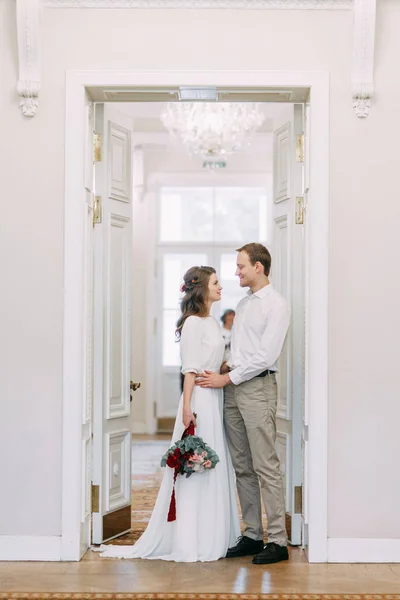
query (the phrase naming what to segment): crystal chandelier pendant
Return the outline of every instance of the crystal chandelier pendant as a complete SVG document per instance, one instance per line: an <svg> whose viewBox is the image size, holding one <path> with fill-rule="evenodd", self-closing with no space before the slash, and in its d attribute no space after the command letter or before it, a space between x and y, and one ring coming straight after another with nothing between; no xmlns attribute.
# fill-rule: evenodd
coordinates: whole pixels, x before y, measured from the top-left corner
<svg viewBox="0 0 400 600"><path fill-rule="evenodd" d="M250 144L252 135L262 125L264 118L257 105L250 103L189 102L169 103L161 115L161 121L171 134L180 141L191 155L203 157L204 161L225 162L226 157Z"/></svg>

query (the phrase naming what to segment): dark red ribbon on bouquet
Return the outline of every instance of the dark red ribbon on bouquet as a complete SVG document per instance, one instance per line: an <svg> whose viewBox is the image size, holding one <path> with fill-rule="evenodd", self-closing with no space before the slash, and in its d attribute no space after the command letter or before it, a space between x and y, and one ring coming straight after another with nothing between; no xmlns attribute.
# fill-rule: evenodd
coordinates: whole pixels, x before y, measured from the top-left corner
<svg viewBox="0 0 400 600"><path fill-rule="evenodd" d="M173 487L168 514L167 521L172 522L176 520L176 508L175 487L176 479L179 473L180 469L180 462L177 457L181 455L180 451L177 448L174 452L179 454L175 454L174 459L176 456L175 466L174 465ZM185 429L182 435L181 440L190 435L194 435L195 431L195 427L192 421L189 426ZM195 418L198 415L194 414Z"/></svg>

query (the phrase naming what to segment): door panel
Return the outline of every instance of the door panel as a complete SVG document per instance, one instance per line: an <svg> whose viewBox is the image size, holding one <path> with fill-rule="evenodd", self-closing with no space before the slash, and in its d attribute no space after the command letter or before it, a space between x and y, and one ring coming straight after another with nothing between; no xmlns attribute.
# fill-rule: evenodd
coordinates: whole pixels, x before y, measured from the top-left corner
<svg viewBox="0 0 400 600"><path fill-rule="evenodd" d="M130 431L123 430L121 431L115 431L106 435L106 446L105 450L108 460L105 465L106 473L106 480L109 484L105 499L105 508L106 512L113 511L130 504L131 481L130 474L130 462L131 440Z"/></svg>
<svg viewBox="0 0 400 600"><path fill-rule="evenodd" d="M283 214L275 218L275 237L273 265L275 264L272 278L275 286L286 299L290 299L290 290L288 284L288 273L289 261L288 252L289 248L288 227L288 214ZM288 349L290 345L290 332L289 332L282 351L279 361L279 369L277 377L278 387L278 397L277 416L284 419L290 419L290 402L287 397L290 391L290 373L288 361Z"/></svg>
<svg viewBox="0 0 400 600"><path fill-rule="evenodd" d="M93 543L97 544L122 534L130 529L131 511L131 472L130 468L131 446L130 413L130 324L131 301L130 296L132 229L132 183L131 179L132 143L132 131L131 120L108 105L97 104L95 114L96 132L102 135L102 152L101 161L95 163L95 193L100 199L102 216L101 223L94 225L94 283L95 287L94 334L94 424L93 451L93 484L98 487L98 505L93 513Z"/></svg>
<svg viewBox="0 0 400 600"><path fill-rule="evenodd" d="M304 425L303 416L305 368L304 354L305 344L305 271L304 266L305 262L305 221L304 214L299 213L295 204L295 217L293 221L292 256L292 272L291 276L292 284L292 387L292 451L291 455L292 467L292 513L293 543L298 544L304 543L303 529L302 524L303 516L305 480L303 476L304 454L302 440ZM293 193L296 204L306 196L305 188L306 170L305 152L301 160L296 160L293 156ZM304 123L305 115L305 105L295 105L294 110L294 136L303 135L303 148L305 148L307 141Z"/></svg>
<svg viewBox="0 0 400 600"><path fill-rule="evenodd" d="M307 247L304 243L304 253L302 264L303 300L301 315L299 319L301 326L300 346L299 351L301 358L302 366L301 371L303 375L301 389L301 413L302 429L301 433L302 483L302 544L307 553L308 550L308 474L307 470L308 460L308 409L306 400L305 385L306 341L306 324L305 320L306 292L308 288L307 279L308 275L304 267L308 263L307 258ZM309 117L310 105L308 100L304 106L304 152L303 175L304 216L302 229L303 239L308 239L307 230L307 207L310 196L310 172L309 149L310 140L309 131Z"/></svg>
<svg viewBox="0 0 400 600"><path fill-rule="evenodd" d="M109 262L110 266L110 302L108 330L110 355L110 366L108 384L109 401L107 405L107 418L116 418L130 415L130 396L127 382L130 378L129 369L130 360L129 353L130 348L129 333L130 307L126 305L129 294L129 273L127 260L130 250L130 229L131 223L129 218L118 215L111 215L110 228Z"/></svg>
<svg viewBox="0 0 400 600"><path fill-rule="evenodd" d="M291 326L278 365L277 450L281 463L282 475L284 483L289 541L294 545L301 544L301 532L302 458L302 446L301 441L304 368L302 353L304 342L304 300L303 267L304 256L303 241L303 226L296 223L296 197L302 196L303 186L303 163L296 160L296 136L303 133L303 105L294 105L285 116L286 122L279 123L274 135L274 204L273 209L274 231L274 253L272 267L272 282L290 304L292 313Z"/></svg>
<svg viewBox="0 0 400 600"><path fill-rule="evenodd" d="M291 159L291 121L287 121L278 129L274 133L274 203L277 204L284 201L290 202L291 196L290 183L291 175L290 171Z"/></svg>
<svg viewBox="0 0 400 600"><path fill-rule="evenodd" d="M82 463L81 467L82 479L82 493L80 539L80 552L82 556L90 545L91 485L92 471L91 462L92 454L92 414L93 392L93 263L92 239L93 229L92 225L93 191L93 148L92 144L94 123L94 108L93 103L86 92L85 105L86 118L85 139L85 234L85 255L84 259L85 265L85 286L83 316L85 325L84 336L84 353L86 365L84 376L84 399L81 418L81 427Z"/></svg>

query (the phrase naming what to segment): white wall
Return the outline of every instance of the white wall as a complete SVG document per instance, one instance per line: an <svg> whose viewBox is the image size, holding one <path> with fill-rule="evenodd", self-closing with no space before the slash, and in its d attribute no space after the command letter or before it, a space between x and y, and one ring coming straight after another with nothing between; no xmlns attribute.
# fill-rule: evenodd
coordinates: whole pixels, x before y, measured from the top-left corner
<svg viewBox="0 0 400 600"><path fill-rule="evenodd" d="M349 11L95 10L44 10L42 22L42 64L43 82L39 112L33 120L25 120L18 111L15 89L17 74L14 5L13 0L5 0L1 28L5 33L2 61L1 122L1 188L2 208L0 252L2 279L1 309L2 325L0 396L6 417L0 420L0 456L8 458L2 461L2 481L7 483L0 513L0 533L54 535L60 534L62 322L64 98L66 69L272 69L329 70L331 83L330 210L329 469L329 536L400 538L398 507L400 484L395 464L400 451L397 433L399 417L398 336L400 332L400 286L398 272L400 209L397 191L400 80L398 72L400 4L394 0L380 0L378 6L375 80L376 95L370 117L358 121L351 108L350 70L353 15Z"/></svg>

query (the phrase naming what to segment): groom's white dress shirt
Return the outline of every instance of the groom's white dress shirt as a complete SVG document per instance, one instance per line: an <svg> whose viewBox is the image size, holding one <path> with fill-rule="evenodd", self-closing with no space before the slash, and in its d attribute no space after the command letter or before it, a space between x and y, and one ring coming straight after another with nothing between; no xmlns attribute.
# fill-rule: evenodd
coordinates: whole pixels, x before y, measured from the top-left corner
<svg viewBox="0 0 400 600"><path fill-rule="evenodd" d="M290 311L287 301L269 284L253 294L249 289L246 295L238 304L232 330L231 355L228 365L231 369L229 375L233 384L237 385L249 380L266 370L276 370L276 363L282 350L290 321Z"/></svg>

